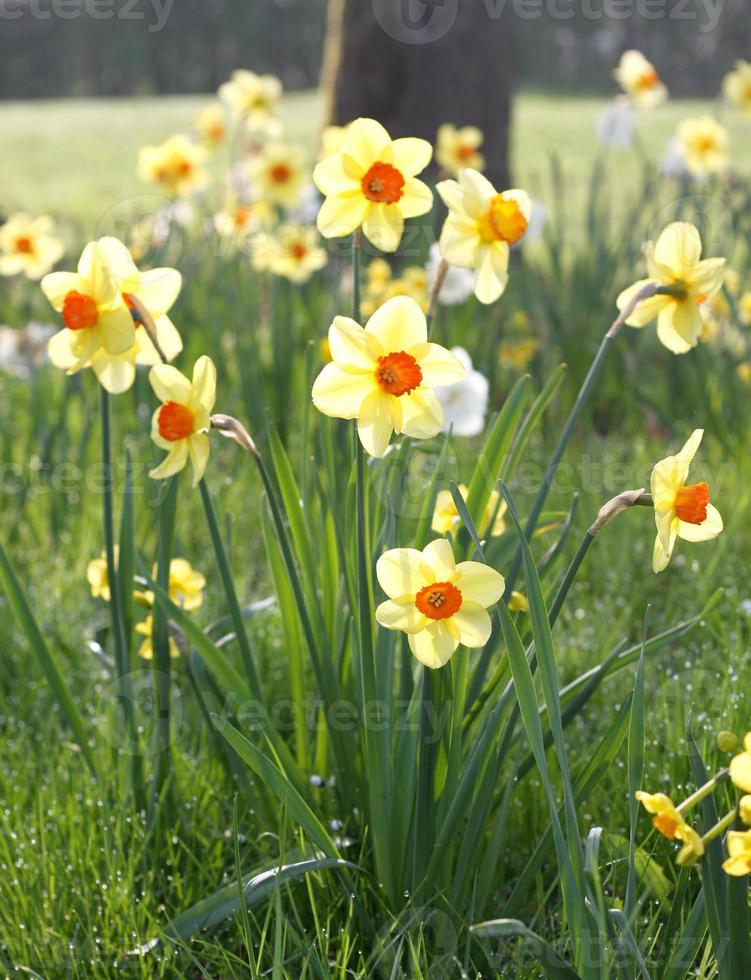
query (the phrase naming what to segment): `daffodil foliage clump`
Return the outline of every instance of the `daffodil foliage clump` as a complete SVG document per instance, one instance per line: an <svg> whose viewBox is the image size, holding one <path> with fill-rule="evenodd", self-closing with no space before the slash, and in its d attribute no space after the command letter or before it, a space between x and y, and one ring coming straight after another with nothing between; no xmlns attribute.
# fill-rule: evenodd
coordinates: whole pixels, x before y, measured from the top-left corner
<svg viewBox="0 0 751 980"><path fill-rule="evenodd" d="M487 180L479 130L447 124L429 141L393 137L373 118L324 131L316 161L286 140L277 116L278 80L238 70L187 132L142 149L134 169L169 202L149 219L68 249L51 219L18 212L0 227L0 270L43 323L1 335L4 491L0 568L5 752L3 864L13 887L1 912L3 965L42 976L360 976L622 978L748 977L751 973L748 884L751 867L751 737L743 675L748 611L738 584L750 555L743 535L751 283L743 237L708 235L697 195L680 198L643 158L644 183L625 220L609 213L607 177L599 162L592 175L585 241L568 234L558 169L547 202ZM751 216L749 185L729 170L727 135L718 119L694 118L680 126L682 180L708 179L740 229ZM633 50L617 66L619 133L637 111L658 112L668 93L654 66ZM725 84L726 101L742 111L748 66L740 62Z"/></svg>

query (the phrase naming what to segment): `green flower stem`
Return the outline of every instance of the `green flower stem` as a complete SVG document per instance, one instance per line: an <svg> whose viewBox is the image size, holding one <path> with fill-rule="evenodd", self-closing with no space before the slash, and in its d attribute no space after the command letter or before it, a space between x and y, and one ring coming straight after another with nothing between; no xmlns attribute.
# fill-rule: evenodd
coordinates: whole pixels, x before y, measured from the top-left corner
<svg viewBox="0 0 751 980"><path fill-rule="evenodd" d="M100 385L100 402L102 449L102 461L104 470L103 517L105 548L110 596L109 608L115 655L115 663L125 718L125 723L131 754L131 782L137 808L143 807L141 760L138 749L138 731L135 718L128 649L125 633L116 559L113 508L113 484L111 438L110 395L104 387Z"/></svg>
<svg viewBox="0 0 751 980"><path fill-rule="evenodd" d="M737 815L737 809L733 808L729 813L715 824L701 839L705 849L707 845L720 836L731 827L735 820Z"/></svg>
<svg viewBox="0 0 751 980"><path fill-rule="evenodd" d="M716 789L716 787L729 780L729 769L723 769L679 805L676 808L679 813L684 813L700 802Z"/></svg>
<svg viewBox="0 0 751 980"><path fill-rule="evenodd" d="M599 376L612 343L627 320L632 314L640 302L662 292L662 288L652 282L646 284L620 313L606 333L584 380L547 467L540 487L534 500L524 529L525 537L529 542L537 526L538 521L562 458L572 435L579 417ZM504 601L508 601L523 563L521 548L517 548L507 579Z"/></svg>

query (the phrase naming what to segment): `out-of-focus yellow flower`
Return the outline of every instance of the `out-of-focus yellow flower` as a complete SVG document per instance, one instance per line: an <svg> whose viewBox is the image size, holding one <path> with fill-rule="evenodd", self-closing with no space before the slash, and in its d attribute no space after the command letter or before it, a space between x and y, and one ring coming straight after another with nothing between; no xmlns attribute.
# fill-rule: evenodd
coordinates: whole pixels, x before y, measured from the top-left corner
<svg viewBox="0 0 751 980"><path fill-rule="evenodd" d="M531 361L537 352L539 345L538 339L529 337L518 340L502 342L499 351L499 359L503 365L512 369L517 372L522 371Z"/></svg>
<svg viewBox="0 0 751 980"><path fill-rule="evenodd" d="M48 216L33 217L27 214L19 212L11 215L0 228L0 275L10 276L22 273L30 280L39 280L49 271L64 254L64 247L61 241L54 236L54 221Z"/></svg>
<svg viewBox="0 0 751 980"><path fill-rule="evenodd" d="M751 325L751 290L750 290L743 293L738 302L739 317L744 325Z"/></svg>
<svg viewBox="0 0 751 980"><path fill-rule="evenodd" d="M100 350L111 356L121 355L133 347L136 339L134 322L122 294L121 286L109 267L100 241L88 243L81 255L76 272L53 272L43 278L41 288L54 309L62 314L64 328L49 339L48 352L52 363L72 374L87 366Z"/></svg>
<svg viewBox="0 0 751 980"><path fill-rule="evenodd" d="M510 247L522 238L527 229L531 212L531 200L524 190L513 189L498 193L490 182L476 170L466 168L459 173L458 181L449 180L440 182L436 188L449 210L440 238L440 254L449 264L475 270L475 294L482 303L492 303L500 297L507 285Z"/></svg>
<svg viewBox="0 0 751 980"><path fill-rule="evenodd" d="M260 198L267 203L293 209L299 202L302 187L305 180L305 171L303 155L298 148L283 143L269 143L263 149L261 153L249 163L249 175Z"/></svg>
<svg viewBox="0 0 751 980"><path fill-rule="evenodd" d="M273 234L265 235L257 240L253 258L253 266L258 271L268 270L275 275L287 278L291 281L298 284L308 281L314 272L319 270L326 265L328 257L326 252L321 246L316 228L311 226L281 225Z"/></svg>
<svg viewBox="0 0 751 980"><path fill-rule="evenodd" d="M331 125L325 127L321 135L321 147L320 158L323 159L339 152L343 143L347 128L346 126Z"/></svg>
<svg viewBox="0 0 751 980"><path fill-rule="evenodd" d="M677 132L678 148L689 172L696 177L703 177L724 171L728 164L729 159L727 150L729 137L727 129L711 116L705 116L686 119L679 124Z"/></svg>
<svg viewBox="0 0 751 980"><path fill-rule="evenodd" d="M156 445L167 451L167 455L160 465L148 474L155 479L163 479L180 472L191 459L194 488L204 475L209 455L209 441L210 415L215 403L216 387L216 371L212 359L202 355L194 365L192 381L171 365L161 364L152 367L148 377L153 390L162 403L153 414L151 436Z"/></svg>
<svg viewBox="0 0 751 980"><path fill-rule="evenodd" d="M453 176L457 175L460 170L469 167L479 172L485 169L485 160L482 154L478 151L484 140L484 136L481 130L473 126L458 128L452 124L447 123L440 126L437 133L436 158L439 165L442 169Z"/></svg>
<svg viewBox="0 0 751 980"><path fill-rule="evenodd" d="M684 845L679 852L676 858L676 863L682 867L687 867L699 860L703 855L705 851L704 844L699 834L692 828L687 825L684 831Z"/></svg>
<svg viewBox="0 0 751 980"><path fill-rule="evenodd" d="M740 59L736 61L734 70L728 73L723 80L723 90L726 100L740 110L747 113L751 113L751 62Z"/></svg>
<svg viewBox="0 0 751 980"><path fill-rule="evenodd" d="M135 296L146 308L154 320L157 341L167 360L172 360L183 348L181 337L167 314L179 294L183 279L177 269L159 268L142 272L136 266L128 249L119 240L107 236L98 241L100 252L109 271L118 285L127 306L133 311L131 296ZM92 356L90 364L101 384L112 393L121 393L131 387L135 379L136 365L155 365L161 359L146 330L132 312L135 322L135 339L132 347L120 354L112 354L102 347Z"/></svg>
<svg viewBox="0 0 751 980"><path fill-rule="evenodd" d="M437 495L431 526L434 531L440 534L455 533L462 520L450 490L442 490ZM481 519L478 524L478 532L484 537L501 535L505 529L504 515L507 508L505 501L501 500L498 491L493 490ZM467 486L460 483L457 487L463 499L467 500L468 490Z"/></svg>
<svg viewBox="0 0 751 980"><path fill-rule="evenodd" d="M360 118L349 125L339 150L318 163L313 174L314 183L325 197L317 218L319 231L326 238L347 236L361 227L366 237L377 247L386 252L394 252L400 243L405 219L428 213L432 205L432 193L427 185L416 178L429 163L433 149L427 141L415 138L392 139L381 124L372 119Z"/></svg>
<svg viewBox="0 0 751 980"><path fill-rule="evenodd" d="M693 844L698 836L686 822L684 818L668 796L663 793L650 794L640 790L635 793L636 798L653 817L652 824L663 836L670 840L678 840Z"/></svg>
<svg viewBox="0 0 751 980"><path fill-rule="evenodd" d="M653 555L653 570L657 573L665 569L671 559L676 537L691 542L707 541L717 536L723 529L723 522L720 514L710 502L710 488L706 482L687 485L689 467L702 440L703 430L697 428L677 455L667 457L656 464L651 474L651 488L657 532Z"/></svg>
<svg viewBox="0 0 751 980"><path fill-rule="evenodd" d="M102 552L100 557L91 560L88 564L86 573L92 597L101 599L106 602L110 601L111 596L106 553ZM115 565L117 569L119 554L119 548L115 545Z"/></svg>
<svg viewBox="0 0 751 980"><path fill-rule="evenodd" d="M501 598L505 585L503 576L489 566L473 561L456 563L450 543L445 539L435 539L422 551L410 548L390 550L380 557L376 566L377 578L388 599L378 606L375 613L378 623L385 628L405 632L413 655L425 666L435 669L445 665L460 643L467 647L478 648L487 644L491 631L491 621L487 610Z"/></svg>
<svg viewBox="0 0 751 980"><path fill-rule="evenodd" d="M730 763L729 770L731 779L735 785L745 793L751 793L751 731L744 737L744 751L735 756Z"/></svg>
<svg viewBox="0 0 751 980"><path fill-rule="evenodd" d="M206 583L204 575L194 569L186 559L180 558L173 558L170 563L169 578L169 598L188 612L198 608L203 604L203 593ZM139 601L148 606L154 606L154 593L148 590L144 592L138 592L134 595ZM152 570L152 576L155 580L158 570L155 564Z"/></svg>
<svg viewBox="0 0 751 980"><path fill-rule="evenodd" d="M361 301L361 311L364 317L369 317L381 306L391 298L402 295L408 296L416 301L425 313L429 304L428 283L428 275L424 267L410 266L404 269L401 277L393 277L389 263L382 259L375 259L368 266Z"/></svg>
<svg viewBox="0 0 751 980"><path fill-rule="evenodd" d="M223 142L226 136L226 126L224 114L221 106L217 104L211 104L200 111L196 117L196 127L200 142L210 148L214 148Z"/></svg>
<svg viewBox="0 0 751 980"><path fill-rule="evenodd" d="M273 114L282 95L282 84L277 77L270 75L258 75L251 71L243 69L234 71L229 81L221 85L218 91L219 99L245 119L251 128L263 128Z"/></svg>
<svg viewBox="0 0 751 980"><path fill-rule="evenodd" d="M206 155L205 149L195 143L187 136L182 133L170 137L161 144L142 147L138 155L138 175L142 180L156 185L167 197L190 197L204 189L208 183L209 177L203 166Z"/></svg>
<svg viewBox="0 0 751 980"><path fill-rule="evenodd" d="M256 233L270 217L271 213L269 206L228 198L223 208L214 215L213 224L218 235L222 238L239 244L250 235Z"/></svg>
<svg viewBox="0 0 751 980"><path fill-rule="evenodd" d="M143 659L152 660L154 656L153 643L153 617L150 613L146 618L135 626L135 631L145 637L139 648L139 654ZM174 639L170 635L169 644L170 656L174 658L180 656L180 651Z"/></svg>
<svg viewBox="0 0 751 980"><path fill-rule="evenodd" d="M744 795L740 800L738 806L738 812L740 817L744 824L751 825L751 795Z"/></svg>
<svg viewBox="0 0 751 980"><path fill-rule="evenodd" d="M716 738L718 749L722 752L728 753L737 752L740 746L739 738L734 733L730 731L723 730L718 733Z"/></svg>
<svg viewBox="0 0 751 980"><path fill-rule="evenodd" d="M364 329L351 318L337 316L331 326L328 337L333 362L325 366L313 384L313 404L325 415L347 419L357 418L360 442L370 455L380 458L386 452L392 432L401 433L416 439L433 438L443 425L443 410L432 389L455 383L464 377L465 369L453 354L436 344L428 342L425 315L415 301L407 297L395 297L382 306L368 321Z"/></svg>
<svg viewBox="0 0 751 980"><path fill-rule="evenodd" d="M667 90L654 66L637 50L628 50L623 53L619 64L613 73L616 80L624 91L638 107L646 109L652 108L666 100Z"/></svg>
<svg viewBox="0 0 751 980"><path fill-rule="evenodd" d="M736 877L748 875L751 871L751 830L746 831L730 831L727 836L727 848L729 856L723 863L723 870L729 875Z"/></svg>
<svg viewBox="0 0 751 980"><path fill-rule="evenodd" d="M717 258L701 260L702 243L698 230L691 223L677 222L667 226L654 244L650 242L647 247L647 269L649 278L638 281L621 293L617 300L618 309L623 310L647 283L652 282L669 289L670 294L656 295L641 302L625 322L632 327L643 327L657 317L657 332L659 340L675 354L684 353L697 345L703 329L700 305L722 287L725 259Z"/></svg>
<svg viewBox="0 0 751 980"><path fill-rule="evenodd" d="M527 597L522 593L517 591L513 591L508 602L508 607L511 612L520 612L529 613L529 603Z"/></svg>

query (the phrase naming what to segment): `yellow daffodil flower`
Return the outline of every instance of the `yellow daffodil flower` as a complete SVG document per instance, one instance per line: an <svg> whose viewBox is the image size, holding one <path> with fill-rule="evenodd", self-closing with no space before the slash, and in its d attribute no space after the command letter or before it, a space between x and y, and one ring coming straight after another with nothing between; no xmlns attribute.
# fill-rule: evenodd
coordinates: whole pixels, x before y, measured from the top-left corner
<svg viewBox="0 0 751 980"><path fill-rule="evenodd" d="M205 149L192 141L189 137L183 134L178 134L170 137L160 145L146 146L139 150L137 168L139 177L146 182L154 184L168 197L190 197L204 189L208 183L209 177L203 166L206 155Z"/></svg>
<svg viewBox="0 0 751 980"><path fill-rule="evenodd" d="M653 570L657 573L665 569L671 559L676 537L691 542L707 541L717 536L723 529L723 522L720 514L710 502L710 486L705 482L690 485L686 485L690 465L702 439L703 429L696 429L677 455L667 457L656 464L652 472L651 485L657 533L653 554Z"/></svg>
<svg viewBox="0 0 751 980"><path fill-rule="evenodd" d="M688 170L693 176L703 177L724 171L727 167L729 160L727 147L729 138L727 129L712 116L706 115L701 117L685 119L679 124L677 132L678 148Z"/></svg>
<svg viewBox="0 0 751 980"><path fill-rule="evenodd" d="M723 863L723 870L729 875L736 877L747 875L751 872L751 830L746 831L730 831L727 836L727 848L729 856Z"/></svg>
<svg viewBox="0 0 751 980"><path fill-rule="evenodd" d="M275 110L282 96L282 84L277 77L270 75L258 75L251 71L243 69L234 71L229 81L220 86L218 93L220 100L245 119L251 127L263 128Z"/></svg>
<svg viewBox="0 0 751 980"><path fill-rule="evenodd" d="M358 434L363 447L371 456L380 457L386 452L392 432L401 433L417 439L433 438L443 426L443 409L431 389L455 383L464 377L465 369L451 353L439 345L428 342L425 315L415 301L407 297L395 297L382 306L368 321L364 329L351 318L337 316L330 328L328 337L332 362L324 367L314 383L312 393L313 403L323 414L333 417L358 420Z"/></svg>
<svg viewBox="0 0 751 980"><path fill-rule="evenodd" d="M437 496L431 526L434 531L440 534L455 533L461 521L460 515L450 490L441 490ZM507 508L505 501L499 501L500 494L494 490L491 494L483 515L478 525L478 530L482 537L497 536L503 533L505 529L504 515ZM460 484L456 487L466 502L469 489L464 484Z"/></svg>
<svg viewBox="0 0 751 980"><path fill-rule="evenodd" d="M395 252L401 240L405 219L428 213L432 205L432 194L428 186L416 178L430 162L432 147L427 141L415 138L392 139L381 124L372 119L360 118L349 125L339 151L321 160L314 169L313 181L325 197L317 219L319 231L326 238L347 236L359 227L372 244L386 252Z"/></svg>
<svg viewBox="0 0 751 980"><path fill-rule="evenodd" d="M319 270L326 265L328 258L326 251L320 246L320 240L315 227L288 225L282 225L272 234L259 237L255 244L253 259L253 266L258 271L269 270L272 274L286 278L295 283L300 284L308 281L314 272Z"/></svg>
<svg viewBox="0 0 751 980"><path fill-rule="evenodd" d="M54 309L62 314L64 328L50 338L48 346L49 357L53 364L72 374L87 366L101 349L108 355L122 355L135 345L135 327L118 282L108 266L105 253L99 241L87 244L80 258L76 272L53 272L43 278L41 288Z"/></svg>
<svg viewBox="0 0 751 980"><path fill-rule="evenodd" d="M435 539L422 552L411 548L390 550L380 557L376 565L377 579L388 599L377 607L375 615L379 624L385 628L406 632L412 654L427 667L435 669L444 666L460 643L467 647L476 648L486 645L491 632L491 621L487 610L501 598L504 590L504 577L485 564L471 561L456 564L450 543L445 539Z"/></svg>
<svg viewBox="0 0 751 980"><path fill-rule="evenodd" d="M168 592L171 600L178 605L188 611L199 608L203 602L203 593L206 583L204 575L194 569L186 559L180 558L173 558L170 563ZM148 590L144 592L137 592L134 596L138 601L148 606L154 606L154 593ZM155 564L152 569L152 576L155 580L159 569Z"/></svg>
<svg viewBox="0 0 751 980"><path fill-rule="evenodd" d="M613 73L616 80L624 91L638 107L646 109L652 108L666 100L667 90L654 66L637 50L628 50L623 53L619 64Z"/></svg>
<svg viewBox="0 0 751 980"><path fill-rule="evenodd" d="M437 190L450 211L440 235L440 253L448 264L475 270L475 295L482 303L489 304L498 299L505 290L507 282L510 247L521 239L527 230L531 212L531 200L524 190L513 189L498 193L490 182L476 170L466 169L459 172L458 181L450 180L439 182Z"/></svg>
<svg viewBox="0 0 751 980"><path fill-rule="evenodd" d="M648 279L640 280L622 292L617 299L618 310L623 310L647 283L652 282L670 290L670 294L654 296L641 302L626 321L629 326L640 328L657 318L657 333L659 340L675 354L684 353L696 346L703 330L703 324L700 306L723 285L725 258L701 259L702 245L698 230L691 223L677 222L667 226L655 243L648 243L646 251Z"/></svg>
<svg viewBox="0 0 751 980"><path fill-rule="evenodd" d="M393 277L389 263L382 259L374 259L367 267L365 281L361 301L361 311L363 316L369 317L381 306L391 298L401 295L409 296L419 304L422 310L426 313L429 304L428 283L428 275L424 267L410 266L404 269L401 277Z"/></svg>
<svg viewBox="0 0 751 980"><path fill-rule="evenodd" d="M735 69L727 74L723 81L723 90L726 100L740 110L747 113L751 113L751 63L740 58L735 65Z"/></svg>
<svg viewBox="0 0 751 980"><path fill-rule="evenodd" d="M54 222L49 216L33 217L24 213L14 213L0 228L0 276L11 276L23 273L29 280L39 280L49 271L64 254L64 247L61 241L54 237Z"/></svg>
<svg viewBox="0 0 751 980"><path fill-rule="evenodd" d="M743 823L747 825L751 825L751 795L747 794L740 798L738 805L738 813Z"/></svg>
<svg viewBox="0 0 751 980"><path fill-rule="evenodd" d="M699 834L692 828L687 825L684 828L684 845L679 852L676 858L676 863L682 867L687 867L699 860L705 852L704 844Z"/></svg>
<svg viewBox="0 0 751 980"><path fill-rule="evenodd" d="M131 295L141 301L153 318L157 342L168 360L172 360L182 349L182 341L177 330L167 314L179 294L183 279L177 269L159 268L142 272L136 267L130 252L124 244L112 237L104 237L98 243L100 253L109 271L116 282L127 306L132 309ZM135 379L136 365L153 365L159 363L161 359L144 327L135 316L135 337L133 346L120 354L112 354L102 347L92 356L90 364L101 384L112 393L122 393L131 387Z"/></svg>
<svg viewBox="0 0 751 980"><path fill-rule="evenodd" d="M213 104L201 110L196 117L196 127L199 139L202 145L213 149L224 141L226 134L226 125L223 111L221 105Z"/></svg>
<svg viewBox="0 0 751 980"><path fill-rule="evenodd" d="M529 602L526 596L522 593L517 591L513 591L510 596L507 604L510 612L520 612L529 613Z"/></svg>
<svg viewBox="0 0 751 980"><path fill-rule="evenodd" d="M339 152L343 143L347 128L346 126L330 125L324 128L321 134L320 147L320 155L319 159L323 159L334 154Z"/></svg>
<svg viewBox="0 0 751 980"><path fill-rule="evenodd" d="M261 153L249 163L249 175L260 198L267 203L292 209L299 203L302 187L306 177L303 155L298 148L280 143L271 143L266 145Z"/></svg>
<svg viewBox="0 0 751 980"><path fill-rule="evenodd" d="M461 169L470 168L481 172L485 167L485 159L478 150L484 141L484 136L481 130L473 126L458 128L451 124L447 123L440 126L437 133L436 154L437 163L444 171L453 176L457 175Z"/></svg>
<svg viewBox="0 0 751 980"><path fill-rule="evenodd" d="M202 355L194 365L192 381L171 365L161 364L152 367L148 377L153 390L162 403L153 414L151 436L156 445L167 451L167 456L149 475L155 479L164 479L181 471L190 459L193 471L194 488L204 475L209 455L209 441L210 415L215 403L216 387L216 371L212 359Z"/></svg>
<svg viewBox="0 0 751 980"><path fill-rule="evenodd" d="M99 558L93 559L88 563L87 570L87 580L89 584L92 597L101 599L106 602L110 601L111 596L108 572L108 567L106 557L106 553L102 552ZM117 567L119 550L117 545L115 545L115 566Z"/></svg>
<svg viewBox="0 0 751 980"><path fill-rule="evenodd" d="M653 817L652 824L663 836L670 840L677 840L694 844L697 836L668 796L663 793L650 794L640 790L635 793L636 798Z"/></svg>
<svg viewBox="0 0 751 980"><path fill-rule="evenodd" d="M153 638L153 617L150 613L146 619L138 623L135 627L135 631L145 637L139 648L139 654L143 659L150 660L154 659ZM180 650L172 636L169 636L169 644L170 656L174 658L180 656Z"/></svg>
<svg viewBox="0 0 751 980"><path fill-rule="evenodd" d="M744 751L734 756L730 763L729 770L731 779L738 788L747 793L751 793L751 731L744 737Z"/></svg>

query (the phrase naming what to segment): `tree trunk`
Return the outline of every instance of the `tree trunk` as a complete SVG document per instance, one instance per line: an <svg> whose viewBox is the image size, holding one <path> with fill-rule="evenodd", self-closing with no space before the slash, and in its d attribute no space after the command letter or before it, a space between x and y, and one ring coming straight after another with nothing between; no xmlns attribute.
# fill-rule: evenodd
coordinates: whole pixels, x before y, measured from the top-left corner
<svg viewBox="0 0 751 980"><path fill-rule="evenodd" d="M510 42L507 26L483 0L331 0L322 85L329 98L329 122L342 125L361 115L379 120L393 136L419 136L434 142L439 124L476 125L486 134L482 150L487 160L487 175L499 189L509 186L508 154L511 84Z"/></svg>

